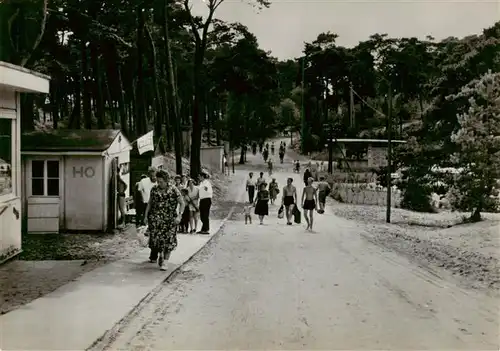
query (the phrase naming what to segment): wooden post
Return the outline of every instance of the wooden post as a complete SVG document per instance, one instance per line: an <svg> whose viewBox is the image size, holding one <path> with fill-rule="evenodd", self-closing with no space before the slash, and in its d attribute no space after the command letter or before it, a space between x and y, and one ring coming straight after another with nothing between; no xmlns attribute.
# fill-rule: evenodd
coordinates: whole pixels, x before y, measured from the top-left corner
<svg viewBox="0 0 500 351"><path fill-rule="evenodd" d="M392 176L391 172L392 158L392 139L391 141L392 135L392 87L389 82L388 103L387 126L387 137L388 141L387 148L387 179L386 177L387 184L386 217L386 222L389 223L391 222L391 194Z"/></svg>

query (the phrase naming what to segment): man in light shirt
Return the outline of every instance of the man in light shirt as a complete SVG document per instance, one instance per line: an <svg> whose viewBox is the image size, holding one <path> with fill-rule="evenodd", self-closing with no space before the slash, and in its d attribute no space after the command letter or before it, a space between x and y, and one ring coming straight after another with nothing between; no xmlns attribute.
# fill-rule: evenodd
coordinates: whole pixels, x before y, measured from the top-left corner
<svg viewBox="0 0 500 351"><path fill-rule="evenodd" d="M209 234L210 227L209 222L209 218L210 210L212 202L213 191L212 186L209 180L209 175L206 173L202 173L201 177L202 179L199 185L199 195L200 201L199 203L200 219L202 223L202 227L198 234Z"/></svg>
<svg viewBox="0 0 500 351"><path fill-rule="evenodd" d="M140 211L143 214L145 210L149 201L151 189L156 185L156 171L153 167L149 167L148 172L148 177L141 179L138 185L138 190L141 196L142 201ZM145 217L141 216L141 223L137 225L144 225L144 218Z"/></svg>

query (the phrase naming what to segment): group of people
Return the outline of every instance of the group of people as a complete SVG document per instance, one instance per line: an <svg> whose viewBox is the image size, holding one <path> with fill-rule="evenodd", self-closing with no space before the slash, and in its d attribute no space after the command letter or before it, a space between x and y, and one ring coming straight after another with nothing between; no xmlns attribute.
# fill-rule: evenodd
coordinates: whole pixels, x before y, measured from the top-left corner
<svg viewBox="0 0 500 351"><path fill-rule="evenodd" d="M177 247L177 233L196 233L197 229L198 218L202 221L202 227L198 234L209 234L209 217L213 193L212 186L207 173L203 173L200 177L199 184L186 176L177 175L172 183L168 172L150 167L148 171L136 185L135 201L136 215L136 226L147 226L148 243L150 250L149 262L158 262L160 269L166 270L165 262L169 259L171 252Z"/></svg>
<svg viewBox="0 0 500 351"><path fill-rule="evenodd" d="M280 191L279 186L274 177L268 185L264 177L264 173L261 171L259 177L255 180L253 172L250 172L246 184L246 188L248 196L248 202L244 209L245 219L245 224L253 223L251 213L254 207L254 212L259 218L260 224L263 225L264 217L269 215L269 203L274 204ZM324 213L326 199L331 190L329 185L326 181L324 176L321 176L318 183L314 187L314 177L308 177L301 198L301 206L304 211L304 216L306 220L307 226L306 230L313 230L313 225L314 211L320 213ZM288 225L293 225L294 212L298 210L296 207L298 203L297 190L293 183L293 178L288 178L287 183L282 190L281 206L283 207Z"/></svg>

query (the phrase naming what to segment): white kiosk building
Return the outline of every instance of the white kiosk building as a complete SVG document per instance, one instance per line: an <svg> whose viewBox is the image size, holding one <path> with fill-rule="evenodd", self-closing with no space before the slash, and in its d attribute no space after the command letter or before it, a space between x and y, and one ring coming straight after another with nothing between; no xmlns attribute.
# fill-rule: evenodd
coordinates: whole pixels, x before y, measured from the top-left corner
<svg viewBox="0 0 500 351"><path fill-rule="evenodd" d="M20 152L21 134L20 93L49 93L49 77L29 70L0 61L0 264L21 252L21 225L22 221L21 196L21 159Z"/></svg>

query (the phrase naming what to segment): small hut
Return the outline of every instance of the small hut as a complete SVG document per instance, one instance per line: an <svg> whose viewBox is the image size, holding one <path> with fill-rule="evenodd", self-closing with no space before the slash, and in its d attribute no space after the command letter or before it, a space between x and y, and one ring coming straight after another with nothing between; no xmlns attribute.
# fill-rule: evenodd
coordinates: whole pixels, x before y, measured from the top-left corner
<svg viewBox="0 0 500 351"><path fill-rule="evenodd" d="M39 131L23 134L22 139L23 199L24 205L23 218L28 233L56 233L60 231L107 231L115 228L117 221L117 182L118 172L127 185L126 195L128 196L130 188L129 168L131 144L120 130L67 130Z"/></svg>

